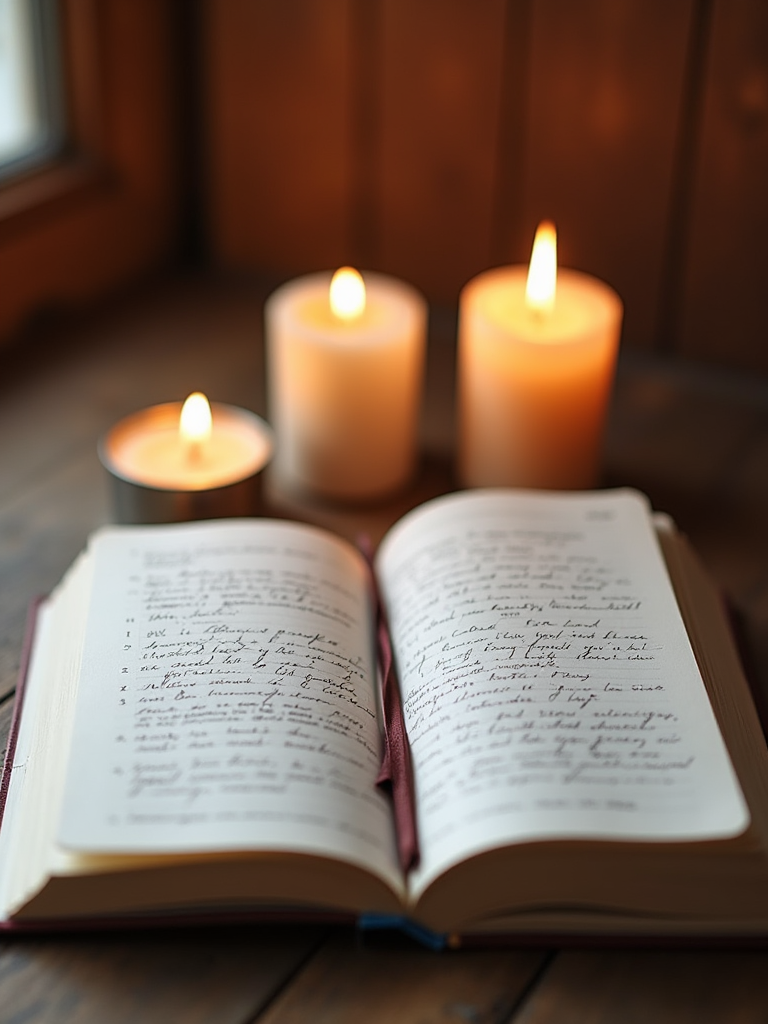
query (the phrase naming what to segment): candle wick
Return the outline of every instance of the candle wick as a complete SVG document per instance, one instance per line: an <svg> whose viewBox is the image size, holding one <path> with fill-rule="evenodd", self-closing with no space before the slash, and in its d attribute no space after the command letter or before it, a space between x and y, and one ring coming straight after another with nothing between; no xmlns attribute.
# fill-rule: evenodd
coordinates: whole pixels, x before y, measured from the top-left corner
<svg viewBox="0 0 768 1024"><path fill-rule="evenodd" d="M191 464L199 464L203 459L203 442L200 440L189 440L187 446L187 461Z"/></svg>

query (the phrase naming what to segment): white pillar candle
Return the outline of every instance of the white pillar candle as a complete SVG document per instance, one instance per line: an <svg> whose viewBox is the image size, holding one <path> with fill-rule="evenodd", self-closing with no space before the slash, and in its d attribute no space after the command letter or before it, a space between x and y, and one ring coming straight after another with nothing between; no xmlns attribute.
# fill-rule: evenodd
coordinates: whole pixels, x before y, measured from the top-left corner
<svg viewBox="0 0 768 1024"><path fill-rule="evenodd" d="M622 320L622 302L613 290L599 279L571 270L558 270L551 289L533 286L526 296L527 266L509 266L488 271L471 280L461 292L458 353L459 477L464 486L511 486L535 488L588 488L597 484L603 427L612 384ZM554 227L543 224L544 234L551 236L551 253L543 259L555 272Z"/></svg>
<svg viewBox="0 0 768 1024"><path fill-rule="evenodd" d="M343 499L369 499L400 489L414 473L417 453L417 432L426 338L426 303L416 290L405 283L380 274L366 273L364 308L354 306L334 312L330 302L331 273L318 273L295 279L272 293L265 306L270 415L276 436L275 471L279 480L294 488Z"/></svg>

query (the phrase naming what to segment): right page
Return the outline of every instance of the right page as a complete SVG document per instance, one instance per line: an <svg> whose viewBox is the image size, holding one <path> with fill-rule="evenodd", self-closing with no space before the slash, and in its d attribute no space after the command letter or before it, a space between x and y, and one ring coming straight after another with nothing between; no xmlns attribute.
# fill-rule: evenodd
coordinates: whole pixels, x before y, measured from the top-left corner
<svg viewBox="0 0 768 1024"><path fill-rule="evenodd" d="M476 853L517 842L558 838L656 841L715 840L739 834L749 825L749 814L711 708L656 539L647 500L636 492L555 493L491 490L460 493L435 500L407 515L386 537L377 556L377 570L389 618L413 758L422 862L410 881L415 898L444 870Z"/></svg>

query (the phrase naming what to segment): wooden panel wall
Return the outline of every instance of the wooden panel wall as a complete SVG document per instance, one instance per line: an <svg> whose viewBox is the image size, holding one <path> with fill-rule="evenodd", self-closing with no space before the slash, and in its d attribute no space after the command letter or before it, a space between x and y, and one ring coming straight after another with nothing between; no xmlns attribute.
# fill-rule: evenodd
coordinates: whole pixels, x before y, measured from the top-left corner
<svg viewBox="0 0 768 1024"><path fill-rule="evenodd" d="M417 0L390 0L380 5L381 15L379 46L380 78L380 127L375 188L379 242L372 255L382 268L414 282L428 294L451 300L465 282L488 262L492 232L494 191L504 50L504 0Z"/></svg>
<svg viewBox="0 0 768 1024"><path fill-rule="evenodd" d="M656 324L678 130L683 102L686 48L693 4L685 0L540 0L534 5L530 50L528 121L520 222L507 257L524 261L538 220L545 215L556 220L562 264L590 271L613 285L625 301L625 341L650 346Z"/></svg>
<svg viewBox="0 0 768 1024"><path fill-rule="evenodd" d="M526 260L537 220L551 216L559 224L561 260L613 283L626 302L625 342L632 346L676 351L768 371L768 270L764 245L768 200L768 48L765 0L395 0L203 0L209 229L214 256L223 264L285 276L347 262L400 275L423 289L431 301L455 306L461 286L474 274L497 263Z"/></svg>
<svg viewBox="0 0 768 1024"><path fill-rule="evenodd" d="M208 118L207 148L210 153L211 208L216 247L227 262L290 271L296 269L337 264L347 257L345 241L349 235L349 201L353 166L350 0L226 0L207 4L202 34L207 46Z"/></svg>
<svg viewBox="0 0 768 1024"><path fill-rule="evenodd" d="M768 367L768 4L763 0L730 0L716 4L713 12L711 40L703 82L701 136L692 184L689 248L681 280L683 299L676 328L683 352L725 358L744 366Z"/></svg>

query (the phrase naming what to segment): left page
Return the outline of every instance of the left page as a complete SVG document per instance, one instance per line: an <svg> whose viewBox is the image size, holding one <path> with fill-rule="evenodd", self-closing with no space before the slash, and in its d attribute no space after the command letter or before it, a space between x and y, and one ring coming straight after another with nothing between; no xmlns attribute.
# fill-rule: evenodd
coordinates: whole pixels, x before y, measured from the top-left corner
<svg viewBox="0 0 768 1024"><path fill-rule="evenodd" d="M107 854L271 850L335 857L374 871L395 886L399 885L389 802L376 788L380 743L366 568L355 549L326 533L296 524L263 520L103 530L92 541L93 585L58 841L67 850Z"/></svg>

